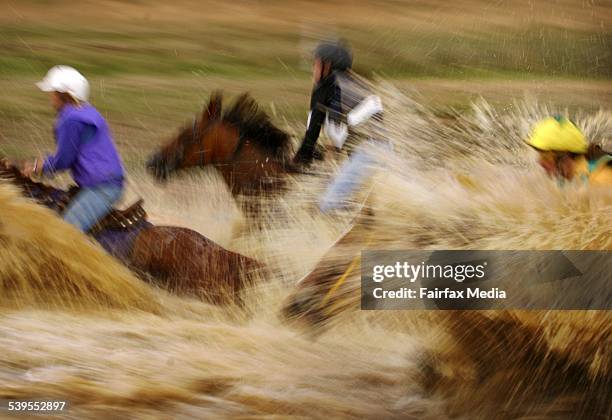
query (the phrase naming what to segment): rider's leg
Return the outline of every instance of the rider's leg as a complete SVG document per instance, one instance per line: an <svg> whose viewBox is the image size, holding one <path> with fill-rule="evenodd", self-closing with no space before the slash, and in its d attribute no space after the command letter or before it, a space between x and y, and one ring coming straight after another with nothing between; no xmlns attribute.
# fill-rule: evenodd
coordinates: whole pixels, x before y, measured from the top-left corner
<svg viewBox="0 0 612 420"><path fill-rule="evenodd" d="M374 168L376 161L376 157L372 155L373 150L364 149L360 149L355 151L347 161L345 161L335 179L327 189L319 203L320 211L327 212L346 206L351 196L367 179L371 174Z"/></svg>
<svg viewBox="0 0 612 420"><path fill-rule="evenodd" d="M113 204L117 202L120 198L122 193L122 187L110 184L105 184L90 188L83 188L74 198L66 210L63 217L65 221L75 226L82 231L86 232L111 211Z"/></svg>
<svg viewBox="0 0 612 420"><path fill-rule="evenodd" d="M383 155L392 153L393 149L391 143L385 140L370 140L362 148L358 148L342 166L336 178L328 188L319 203L319 207L322 212L327 212L347 206L351 197L367 180L375 171L381 167L381 159L384 159Z"/></svg>

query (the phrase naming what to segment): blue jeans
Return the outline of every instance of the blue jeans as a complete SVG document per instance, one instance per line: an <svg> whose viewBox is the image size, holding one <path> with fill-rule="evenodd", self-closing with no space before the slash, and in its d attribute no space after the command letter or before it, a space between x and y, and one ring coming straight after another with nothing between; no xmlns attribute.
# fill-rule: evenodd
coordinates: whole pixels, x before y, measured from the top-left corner
<svg viewBox="0 0 612 420"><path fill-rule="evenodd" d="M122 196L123 187L112 184L102 184L97 186L81 189L70 203L63 216L64 220L84 232L89 231L94 225L111 211L113 206Z"/></svg>
<svg viewBox="0 0 612 420"><path fill-rule="evenodd" d="M340 169L339 173L335 179L327 189L319 203L319 207L322 212L329 212L346 206L353 193L362 186L365 181L370 177L380 164L378 161L381 150L390 150L390 145L385 143L376 143L372 142L366 147L355 150L348 160L344 162Z"/></svg>

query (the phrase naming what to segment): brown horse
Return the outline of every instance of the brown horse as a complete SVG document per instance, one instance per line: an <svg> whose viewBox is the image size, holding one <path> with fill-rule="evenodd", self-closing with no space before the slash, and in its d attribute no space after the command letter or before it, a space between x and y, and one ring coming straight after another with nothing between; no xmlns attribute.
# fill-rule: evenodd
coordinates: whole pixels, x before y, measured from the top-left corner
<svg viewBox="0 0 612 420"><path fill-rule="evenodd" d="M149 280L169 291L179 294L193 295L215 303L240 302L239 293L249 281L250 273L260 266L256 261L240 254L229 251L195 231L186 228L167 226L155 226L146 220L146 216L143 211L139 217L130 219L120 225L109 223L92 233L93 237L105 250L125 264L145 280ZM9 180L27 196L59 213L63 210L70 197L70 192L53 188L25 177L14 167L3 164L0 167L0 179ZM112 214L122 215L116 211Z"/></svg>
<svg viewBox="0 0 612 420"><path fill-rule="evenodd" d="M165 180L171 174L179 170L194 167L213 166L218 169L234 195L239 194L251 195L274 191L282 188L284 174L297 172L288 158L291 148L291 140L288 134L273 125L269 117L248 93L238 97L230 109L222 113L222 96L218 91L211 95L209 103L200 115L182 129L177 136L151 157L147 163L147 168L159 180Z"/></svg>
<svg viewBox="0 0 612 420"><path fill-rule="evenodd" d="M327 325L343 312L358 310L360 301L361 250L368 248L371 236L372 210L367 204L367 197L360 211L345 231L336 241L308 274L300 279L281 307L281 316L286 320L309 327L322 327Z"/></svg>

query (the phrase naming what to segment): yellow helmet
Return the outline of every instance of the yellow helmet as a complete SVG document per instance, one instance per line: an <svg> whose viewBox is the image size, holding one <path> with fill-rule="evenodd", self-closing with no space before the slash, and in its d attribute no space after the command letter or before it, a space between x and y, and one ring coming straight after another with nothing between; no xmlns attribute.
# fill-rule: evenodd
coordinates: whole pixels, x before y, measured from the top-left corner
<svg viewBox="0 0 612 420"><path fill-rule="evenodd" d="M565 118L561 117L550 117L541 121L536 125L527 141L528 144L537 149L544 151L549 151L570 152L578 154L585 154L588 148L588 143L584 135L572 122Z"/></svg>

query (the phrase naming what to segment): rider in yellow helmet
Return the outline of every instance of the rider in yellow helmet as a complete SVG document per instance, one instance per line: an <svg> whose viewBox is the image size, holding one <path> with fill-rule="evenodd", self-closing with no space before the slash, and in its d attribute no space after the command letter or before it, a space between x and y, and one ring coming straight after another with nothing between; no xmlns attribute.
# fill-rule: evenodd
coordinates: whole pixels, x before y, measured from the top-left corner
<svg viewBox="0 0 612 420"><path fill-rule="evenodd" d="M526 142L539 152L541 165L551 177L557 177L568 180L577 179L587 179L590 185L597 185L612 186L612 156L602 150L600 146L594 144L590 145L581 131L568 119L561 117L550 117L539 122L534 128Z"/></svg>

